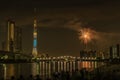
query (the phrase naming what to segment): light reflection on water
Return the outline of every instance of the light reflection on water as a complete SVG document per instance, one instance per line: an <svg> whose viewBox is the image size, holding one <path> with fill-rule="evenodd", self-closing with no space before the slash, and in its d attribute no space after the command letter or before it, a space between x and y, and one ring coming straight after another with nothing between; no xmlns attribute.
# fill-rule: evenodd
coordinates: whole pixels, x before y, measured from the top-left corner
<svg viewBox="0 0 120 80"><path fill-rule="evenodd" d="M70 62L64 61L57 61L49 62L41 61L43 62L36 63L32 64L34 63L28 63L12 64L7 64L1 65L2 68L0 69L1 73L0 74L4 73L2 74L4 74L3 77L6 78L10 78L11 76L15 76L17 77L22 74L23 75L26 77L27 77L33 73L33 75L39 74L41 77L46 78L44 77L48 77L50 78L52 73L55 72L68 71L72 73L72 71L77 69L79 70L83 68L85 68L89 70L91 70L95 68L96 68L102 64L103 66L103 63L92 62L86 61L80 62L82 61L76 61L78 62L72 61L68 61Z"/></svg>

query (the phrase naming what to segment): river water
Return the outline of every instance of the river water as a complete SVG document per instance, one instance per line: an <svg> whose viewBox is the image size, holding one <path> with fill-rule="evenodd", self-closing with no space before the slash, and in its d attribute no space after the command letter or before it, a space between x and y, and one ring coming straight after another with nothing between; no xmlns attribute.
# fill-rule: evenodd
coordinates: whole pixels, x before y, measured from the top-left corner
<svg viewBox="0 0 120 80"><path fill-rule="evenodd" d="M52 73L57 72L64 71L68 71L72 73L72 71L77 70L75 69L81 70L79 69L85 68L89 70L92 70L100 66L104 65L104 63L102 62L86 61L81 61L83 62L79 61L50 61L52 62L48 61L42 61L38 63L23 63L7 64L0 64L0 76L1 74L0 78L10 79L11 76L15 76L16 78L20 76L20 75L24 75L22 76L27 77L32 74L34 76L38 74L43 78L49 77L50 78L52 74Z"/></svg>

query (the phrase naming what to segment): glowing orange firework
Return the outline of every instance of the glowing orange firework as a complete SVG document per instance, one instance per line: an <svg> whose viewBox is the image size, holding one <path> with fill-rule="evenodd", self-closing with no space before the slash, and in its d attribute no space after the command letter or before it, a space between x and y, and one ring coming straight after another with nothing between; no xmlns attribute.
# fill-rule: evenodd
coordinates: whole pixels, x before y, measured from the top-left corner
<svg viewBox="0 0 120 80"><path fill-rule="evenodd" d="M86 44L92 40L93 39L91 30L88 28L82 28L84 29L80 29L80 35L79 39L81 40Z"/></svg>

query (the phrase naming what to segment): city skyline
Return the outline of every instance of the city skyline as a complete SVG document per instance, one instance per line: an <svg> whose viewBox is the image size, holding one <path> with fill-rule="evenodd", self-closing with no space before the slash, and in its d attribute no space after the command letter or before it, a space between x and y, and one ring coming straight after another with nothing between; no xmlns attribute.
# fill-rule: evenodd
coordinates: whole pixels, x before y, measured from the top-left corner
<svg viewBox="0 0 120 80"><path fill-rule="evenodd" d="M0 38L2 39L4 36L6 32L4 27L6 24L6 19L12 17L16 24L16 26L20 26L23 30L23 38L22 43L23 41L23 47L24 51L29 53L32 52L32 44L33 36L32 38L33 27L34 7L38 8L37 9L38 30L38 49L40 53L44 53L55 56L60 55L79 55L79 51L80 51L83 45L80 42L78 33L79 29L84 28L89 28L93 30L98 34L100 38L99 39L95 41L95 48L96 46L99 48L103 50L103 49L112 45L120 42L120 32L119 34L120 24L119 22L120 18L120 13L119 9L120 7L119 5L120 1L115 0L117 1L112 0L108 1L100 0L97 1L93 0L87 1L89 0L84 1L80 0L81 1L75 0L74 2L70 1L71 2L63 1L59 1L57 2L53 0L50 2L49 0L48 2L42 1L34 1L30 0L30 2L27 2L27 0L25 2L20 1L18 2L14 1L10 3L11 2L7 2L3 1L3 3L5 3L10 7L4 6L6 7L2 7L6 4L1 4L1 8L0 18L1 16L0 23ZM4 40L0 40L0 44L2 41ZM28 42L28 38L29 36L29 40Z"/></svg>

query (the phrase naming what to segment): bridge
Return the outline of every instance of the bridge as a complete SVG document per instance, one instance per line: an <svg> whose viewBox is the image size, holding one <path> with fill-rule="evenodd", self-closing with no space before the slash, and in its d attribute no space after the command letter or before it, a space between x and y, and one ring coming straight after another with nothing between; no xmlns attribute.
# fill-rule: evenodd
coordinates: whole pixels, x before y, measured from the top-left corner
<svg viewBox="0 0 120 80"><path fill-rule="evenodd" d="M111 60L107 59L98 59L95 57L91 57L87 58L89 57L83 58L70 56L66 56L54 57L41 57L33 58L32 55L29 55L21 53L17 53L5 51L0 51L0 63L6 63L4 64L15 63L33 63L38 62L36 63L43 61L47 62L56 61L68 61L66 62L71 61L82 61L80 62L84 61L88 61L97 62L95 61L100 62L108 62Z"/></svg>

